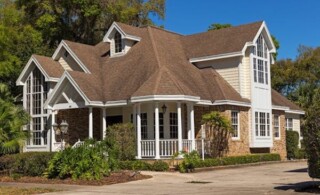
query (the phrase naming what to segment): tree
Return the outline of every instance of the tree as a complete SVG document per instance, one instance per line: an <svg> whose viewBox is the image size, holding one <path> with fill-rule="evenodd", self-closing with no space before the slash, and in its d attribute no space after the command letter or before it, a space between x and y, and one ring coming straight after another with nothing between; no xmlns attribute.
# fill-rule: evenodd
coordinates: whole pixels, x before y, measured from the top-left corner
<svg viewBox="0 0 320 195"><path fill-rule="evenodd" d="M22 11L18 11L12 1L6 0L0 0L0 83L4 83L9 86L10 91L15 97L22 91L15 86L15 82L17 78L20 73L22 68L27 62L30 57L33 53L43 54L47 51L46 46L42 46L42 41L41 34L29 25L25 25L23 21L24 19L24 14Z"/></svg>
<svg viewBox="0 0 320 195"><path fill-rule="evenodd" d="M221 157L228 152L228 142L231 135L233 131L230 120L226 117L220 114L219 112L214 111L209 113L202 116L202 124L206 125L206 127L208 127L206 134L210 141L210 145L211 157Z"/></svg>
<svg viewBox="0 0 320 195"><path fill-rule="evenodd" d="M23 145L25 140L28 136L22 129L21 127L26 124L28 120L28 116L21 106L16 106L10 101L12 98L7 87L3 84L0 84L0 155L19 152L19 151Z"/></svg>
<svg viewBox="0 0 320 195"><path fill-rule="evenodd" d="M215 30L216 30L232 27L232 24L226 23L227 24L214 23L212 24L208 27L208 31ZM280 47L280 44L278 40L277 40L275 36L271 35L272 40L276 48L277 51ZM274 60L278 59L277 58L278 52L277 52L273 54Z"/></svg>
<svg viewBox="0 0 320 195"><path fill-rule="evenodd" d="M81 0L70 0L66 1L54 0L17 0L16 2L19 8L25 11L27 22L42 33L43 38L51 47L55 47L62 39L67 39L73 41L89 44L94 44L102 40L102 38L111 25L113 21L122 22L130 25L137 26L145 25L153 23L149 16L152 14L159 17L159 18L164 20L165 0Z"/></svg>
<svg viewBox="0 0 320 195"><path fill-rule="evenodd" d="M208 31L215 30L219 30L220 29L232 27L232 25L228 23L226 24L214 23L212 24L208 27Z"/></svg>

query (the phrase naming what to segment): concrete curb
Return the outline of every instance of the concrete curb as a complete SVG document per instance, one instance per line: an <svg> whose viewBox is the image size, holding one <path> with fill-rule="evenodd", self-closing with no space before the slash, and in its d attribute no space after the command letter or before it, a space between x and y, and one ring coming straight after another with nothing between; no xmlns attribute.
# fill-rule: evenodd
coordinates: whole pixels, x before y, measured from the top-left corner
<svg viewBox="0 0 320 195"><path fill-rule="evenodd" d="M270 164L287 163L308 162L307 161L307 159L301 159L297 160L293 160L277 161L270 161L254 163L242 164L233 165L219 166L207 167L199 168L195 168L195 170L191 173L195 173L209 171L219 170L228 169L232 169L246 167L253 166L257 166Z"/></svg>

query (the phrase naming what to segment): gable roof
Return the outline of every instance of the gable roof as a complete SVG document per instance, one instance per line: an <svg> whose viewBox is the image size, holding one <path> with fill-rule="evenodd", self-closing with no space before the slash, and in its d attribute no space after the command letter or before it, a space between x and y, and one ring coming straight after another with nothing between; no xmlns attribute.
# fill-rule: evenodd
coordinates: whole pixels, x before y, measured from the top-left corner
<svg viewBox="0 0 320 195"><path fill-rule="evenodd" d="M189 58L198 58L200 57L216 55L230 53L241 52L247 42L252 42L257 34L263 22L261 21L249 24L232 27L222 29L218 30L214 30L202 33L186 36L182 37L182 41L186 52L186 56ZM201 45L201 47L195 47L195 45Z"/></svg>
<svg viewBox="0 0 320 195"><path fill-rule="evenodd" d="M264 22L257 22L255 23L192 35L186 36L171 32L155 27L145 27L139 28L120 23L114 23L114 26L118 27L127 34L134 37L141 37L129 51L124 55L120 57L110 57L110 44L107 42L102 42L94 46L64 40L63 44L67 46L81 63L85 66L88 72L70 71L66 73L71 81L74 81L77 88L84 97L88 98L88 102L99 102L99 105L106 105L107 102L133 100L134 98L148 96L166 96L193 97L190 99L199 101L202 100L211 102L228 101L248 103L248 99L242 98L238 92L212 68L199 69L199 68L190 63L190 58L211 55L216 55L241 51L247 43L252 42L258 32L263 26ZM62 67L53 59L45 57L36 56L39 62L48 74L60 77L64 71ZM287 106L293 109L301 110L285 98L273 91L273 105Z"/></svg>

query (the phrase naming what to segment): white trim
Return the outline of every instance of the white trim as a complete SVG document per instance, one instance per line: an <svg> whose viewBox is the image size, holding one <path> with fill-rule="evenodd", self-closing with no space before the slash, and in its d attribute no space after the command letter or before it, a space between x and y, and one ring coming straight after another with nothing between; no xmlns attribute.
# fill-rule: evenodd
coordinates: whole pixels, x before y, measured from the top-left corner
<svg viewBox="0 0 320 195"><path fill-rule="evenodd" d="M272 127L273 125L273 130L275 130L274 120L277 115L278 121L278 130L279 132L278 131L279 137L275 137L275 131L273 131L274 139L277 140L281 140L281 128L280 115L278 114L273 114L273 122Z"/></svg>
<svg viewBox="0 0 320 195"><path fill-rule="evenodd" d="M231 121L231 126L233 125L232 120L232 113L237 113L237 131L236 129L237 133L237 137L233 137L233 135L231 136L231 140L236 141L240 140L240 130L241 132L240 123L240 111L238 110L231 110L231 119L230 117Z"/></svg>
<svg viewBox="0 0 320 195"><path fill-rule="evenodd" d="M276 49L274 43L273 43L271 35L269 31L265 22L264 20L259 30L258 31L258 32L253 40L253 43L255 43L262 32L264 29L266 33L268 40L267 38L269 45L267 46L271 46L271 49L268 51L271 53L275 53L276 51Z"/></svg>
<svg viewBox="0 0 320 195"><path fill-rule="evenodd" d="M180 95L149 95L147 96L136 96L131 98L131 102L133 103L138 102L155 101L187 101L198 102L200 101L200 97L196 96Z"/></svg>
<svg viewBox="0 0 320 195"><path fill-rule="evenodd" d="M22 81L23 77L25 77L28 72L29 74L32 70L30 68L31 64L32 66L32 62L34 63L36 67L40 70L40 72L44 75L45 79L46 82L50 81L51 82L58 82L59 78L51 77L49 76L38 61L34 56L31 56L29 60L20 74L17 80L16 81L16 85L19 86L20 86L24 85L25 81Z"/></svg>
<svg viewBox="0 0 320 195"><path fill-rule="evenodd" d="M110 44L111 40L110 41L109 36L115 28L119 33L121 33L122 37L125 39L136 41L140 41L141 39L140 37L132 35L126 34L120 27L116 22L113 22L113 23L108 30L103 39L103 42L109 42Z"/></svg>
<svg viewBox="0 0 320 195"><path fill-rule="evenodd" d="M272 110L281 110L285 111L289 110L289 107L282 106L272 105Z"/></svg>
<svg viewBox="0 0 320 195"><path fill-rule="evenodd" d="M297 110L290 110L292 109L285 111L285 113L298 114L304 115L305 113L305 111Z"/></svg>
<svg viewBox="0 0 320 195"><path fill-rule="evenodd" d="M251 107L251 103L249 102L244 102L229 100L217 100L213 102L212 105L231 105L240 106L247 107Z"/></svg>
<svg viewBox="0 0 320 195"><path fill-rule="evenodd" d="M240 52L236 52L220 54L216 55L207 56L192 58L189 59L189 62L193 63L207 61L220 59L236 57L244 56L244 54L241 50Z"/></svg>
<svg viewBox="0 0 320 195"><path fill-rule="evenodd" d="M70 48L64 40L62 40L59 45L57 49L55 51L52 57L53 60L58 60L58 55L62 47L67 51L78 64L82 70L86 73L92 73L89 70L84 64Z"/></svg>

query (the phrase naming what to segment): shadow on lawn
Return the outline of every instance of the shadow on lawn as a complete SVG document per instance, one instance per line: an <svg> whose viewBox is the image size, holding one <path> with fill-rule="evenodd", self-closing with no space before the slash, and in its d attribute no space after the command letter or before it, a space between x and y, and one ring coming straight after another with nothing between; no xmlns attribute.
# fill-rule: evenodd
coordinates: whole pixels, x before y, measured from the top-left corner
<svg viewBox="0 0 320 195"><path fill-rule="evenodd" d="M316 193L320 193L320 187L319 189L320 184L320 181L307 181L303 182L296 183L282 184L277 184L280 186L277 186L273 189L286 191L289 190L294 190L296 192L303 192Z"/></svg>

